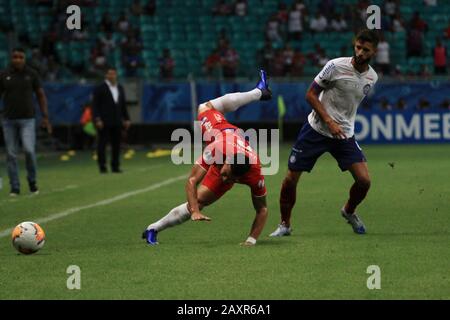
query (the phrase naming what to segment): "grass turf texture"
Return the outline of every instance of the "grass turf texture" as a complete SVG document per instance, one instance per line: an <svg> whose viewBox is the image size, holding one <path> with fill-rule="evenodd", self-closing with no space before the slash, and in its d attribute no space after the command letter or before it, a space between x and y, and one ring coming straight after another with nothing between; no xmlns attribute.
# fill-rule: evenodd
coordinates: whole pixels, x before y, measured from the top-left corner
<svg viewBox="0 0 450 320"><path fill-rule="evenodd" d="M189 222L159 234L160 247L148 247L140 237L143 228L185 200L183 179L150 191L126 198L107 205L93 207L62 218L42 224L47 236L47 242L41 251L29 257L14 252L9 235L0 239L0 299L341 299L450 298L449 248L450 238L449 224L450 190L448 179L450 148L444 145L404 146L369 146L365 149L373 182L368 198L358 210L369 231L365 236L356 235L340 216L339 210L345 201L352 181L350 174L342 174L330 155L322 157L311 174L304 174L299 185L297 201L293 216L293 236L276 239L268 238L268 234L274 230L279 220L278 197L290 147L286 145L281 148L280 174L266 177L270 218L256 248L239 247L239 243L246 239L254 215L248 187L237 185L218 202L204 211L213 222ZM22 162L22 195L16 200L9 199L7 185L0 192L0 232L28 219L32 221L72 208L91 204L187 174L190 166L173 166L168 157L147 160L144 153L137 153L132 160L123 161L124 175L99 175L90 154L78 154L67 162L61 162L57 156L42 157L39 161L40 196L28 197ZM381 269L381 290L368 290L366 286L368 265L378 265ZM78 265L81 269L81 290L67 290L68 265Z"/></svg>

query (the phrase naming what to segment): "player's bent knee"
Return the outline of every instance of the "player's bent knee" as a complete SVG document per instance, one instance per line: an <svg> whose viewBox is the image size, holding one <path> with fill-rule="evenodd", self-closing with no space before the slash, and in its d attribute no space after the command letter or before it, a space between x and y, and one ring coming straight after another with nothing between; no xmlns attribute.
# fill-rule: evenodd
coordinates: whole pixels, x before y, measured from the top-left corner
<svg viewBox="0 0 450 320"><path fill-rule="evenodd" d="M362 188L367 190L369 189L371 185L371 181L370 178L366 177L362 177L358 178L356 182L357 182L358 186Z"/></svg>
<svg viewBox="0 0 450 320"><path fill-rule="evenodd" d="M285 178L284 179L283 184L284 184L288 187L296 187L301 173L292 171L289 170Z"/></svg>

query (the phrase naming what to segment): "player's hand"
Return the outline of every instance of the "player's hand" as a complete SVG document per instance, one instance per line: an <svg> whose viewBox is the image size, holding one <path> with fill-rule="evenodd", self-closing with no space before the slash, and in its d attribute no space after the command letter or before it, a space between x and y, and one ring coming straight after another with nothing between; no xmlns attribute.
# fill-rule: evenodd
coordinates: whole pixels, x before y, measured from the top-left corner
<svg viewBox="0 0 450 320"><path fill-rule="evenodd" d="M52 134L52 126L47 117L43 117L41 123L41 127L47 130L48 134Z"/></svg>
<svg viewBox="0 0 450 320"><path fill-rule="evenodd" d="M210 221L212 220L208 217L204 215L200 212L195 212L191 214L191 220L196 221Z"/></svg>
<svg viewBox="0 0 450 320"><path fill-rule="evenodd" d="M103 129L104 125L102 120L98 119L95 121L95 127L96 125L97 129L101 129L99 130Z"/></svg>
<svg viewBox="0 0 450 320"><path fill-rule="evenodd" d="M347 139L347 138L341 127L339 126L340 125L333 120L331 119L326 122L326 123L328 127L331 134L335 137L339 139Z"/></svg>
<svg viewBox="0 0 450 320"><path fill-rule="evenodd" d="M252 247L256 245L257 244L252 243L248 241L246 241L241 243L240 242L240 246L245 247Z"/></svg>
<svg viewBox="0 0 450 320"><path fill-rule="evenodd" d="M124 122L123 120L123 126L125 130L128 130L131 125L131 122L129 120L125 120Z"/></svg>

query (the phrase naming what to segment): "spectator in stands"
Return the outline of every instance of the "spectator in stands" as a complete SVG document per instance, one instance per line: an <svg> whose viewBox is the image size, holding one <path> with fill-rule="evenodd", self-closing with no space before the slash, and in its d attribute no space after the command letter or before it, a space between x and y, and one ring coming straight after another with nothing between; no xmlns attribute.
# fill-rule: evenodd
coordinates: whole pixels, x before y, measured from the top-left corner
<svg viewBox="0 0 450 320"><path fill-rule="evenodd" d="M315 16L315 17L310 20L310 30L313 32L323 32L327 30L328 24L327 18L319 11L318 10Z"/></svg>
<svg viewBox="0 0 450 320"><path fill-rule="evenodd" d="M437 6L437 0L423 0L424 4L427 6Z"/></svg>
<svg viewBox="0 0 450 320"><path fill-rule="evenodd" d="M55 81L61 79L63 76L63 70L56 61L54 56L50 55L47 60L47 67L45 75L45 79L49 81Z"/></svg>
<svg viewBox="0 0 450 320"><path fill-rule="evenodd" d="M292 67L291 74L292 77L301 77L303 74L304 67L306 63L306 59L304 55L302 54L301 50L297 49L296 49L294 54Z"/></svg>
<svg viewBox="0 0 450 320"><path fill-rule="evenodd" d="M135 77L139 76L139 70L145 66L139 52L139 49L136 47L134 47L129 50L123 53L123 61L125 68L125 76L128 77Z"/></svg>
<svg viewBox="0 0 450 320"><path fill-rule="evenodd" d="M72 30L71 32L71 36L72 40L77 41L87 41L89 38L89 27L90 26L86 25L80 30Z"/></svg>
<svg viewBox="0 0 450 320"><path fill-rule="evenodd" d="M245 16L247 15L248 5L246 0L236 0L234 4L234 14L237 16Z"/></svg>
<svg viewBox="0 0 450 320"><path fill-rule="evenodd" d="M343 32L347 30L348 28L348 27L347 23L342 14L335 14L331 21L331 22L330 26L332 31Z"/></svg>
<svg viewBox="0 0 450 320"><path fill-rule="evenodd" d="M323 12L326 16L328 20L333 14L334 16L335 8L335 0L321 0L319 5L318 6L319 11Z"/></svg>
<svg viewBox="0 0 450 320"><path fill-rule="evenodd" d="M303 29L303 20L302 5L295 2L292 6L291 10L289 11L288 20L288 40L300 40Z"/></svg>
<svg viewBox="0 0 450 320"><path fill-rule="evenodd" d="M417 30L423 33L427 31L428 27L427 23L422 19L419 12L417 11L416 11L413 16L410 22L410 28L413 29Z"/></svg>
<svg viewBox="0 0 450 320"><path fill-rule="evenodd" d="M138 17L143 14L144 10L144 9L141 4L140 0L134 0L131 6L131 12L134 16Z"/></svg>
<svg viewBox="0 0 450 320"><path fill-rule="evenodd" d="M166 48L165 50L164 48L162 55L159 60L160 73L160 77L161 79L168 80L173 79L173 75L175 66L175 62L171 55L171 54L170 50Z"/></svg>
<svg viewBox="0 0 450 320"><path fill-rule="evenodd" d="M41 53L39 47L34 47L31 52L31 56L27 64L36 71L41 78L44 78L47 71L47 60Z"/></svg>
<svg viewBox="0 0 450 320"><path fill-rule="evenodd" d="M391 105L386 97L382 97L384 98L381 98L380 105L380 109L383 111L388 111L392 110L392 105Z"/></svg>
<svg viewBox="0 0 450 320"><path fill-rule="evenodd" d="M143 13L146 15L153 16L155 15L156 11L156 0L148 0L147 4L145 5Z"/></svg>
<svg viewBox="0 0 450 320"><path fill-rule="evenodd" d="M325 50L323 48L319 53L319 55L317 65L318 67L323 68L330 59L328 57Z"/></svg>
<svg viewBox="0 0 450 320"><path fill-rule="evenodd" d="M437 39L436 44L432 52L434 60L434 66L435 74L438 75L443 75L447 74L447 52L446 47L442 45L442 41L439 39Z"/></svg>
<svg viewBox="0 0 450 320"><path fill-rule="evenodd" d="M432 76L432 72L430 70L427 64L421 64L420 69L418 73L418 76L422 79L424 80L428 79Z"/></svg>
<svg viewBox="0 0 450 320"><path fill-rule="evenodd" d="M271 67L273 77L281 77L285 76L284 71L285 73L284 61L285 63L284 59L283 50L281 49L277 49L275 53L275 57L272 63L272 69Z"/></svg>
<svg viewBox="0 0 450 320"><path fill-rule="evenodd" d="M278 11L275 15L275 17L282 25L287 24L289 16L289 12L285 3L280 2L278 6Z"/></svg>
<svg viewBox="0 0 450 320"><path fill-rule="evenodd" d="M124 12L122 12L117 22L117 29L119 32L126 33L130 28L130 23L128 19L127 14Z"/></svg>
<svg viewBox="0 0 450 320"><path fill-rule="evenodd" d="M442 101L443 102L439 104L440 109L446 110L450 110L450 99L444 99L446 100Z"/></svg>
<svg viewBox="0 0 450 320"><path fill-rule="evenodd" d="M100 41L103 47L106 54L110 53L112 51L116 48L116 41L113 35L113 33L109 32L105 34L102 34L99 38Z"/></svg>
<svg viewBox="0 0 450 320"><path fill-rule="evenodd" d="M274 14L269 20L266 26L266 38L273 42L281 42L282 40L280 23L277 18Z"/></svg>
<svg viewBox="0 0 450 320"><path fill-rule="evenodd" d="M91 61L90 65L91 65L90 71L93 76L97 77L101 77L104 75L107 62L106 56L103 45L102 44L98 39L95 46L91 51Z"/></svg>
<svg viewBox="0 0 450 320"><path fill-rule="evenodd" d="M393 19L398 11L398 0L385 0L384 5L384 13L390 17L392 19Z"/></svg>
<svg viewBox="0 0 450 320"><path fill-rule="evenodd" d="M274 60L275 56L276 53L271 41L268 39L266 39L265 44L259 51L258 54L258 60L263 69L267 71L270 76L272 73L272 61Z"/></svg>
<svg viewBox="0 0 450 320"><path fill-rule="evenodd" d="M232 79L236 77L239 63L239 55L236 50L232 47L231 46L227 40L220 52L221 56L222 73L225 79Z"/></svg>
<svg viewBox="0 0 450 320"><path fill-rule="evenodd" d="M411 29L413 30L409 30L407 40L407 56L410 57L418 57L422 56L423 50L423 34L420 30L416 29Z"/></svg>
<svg viewBox="0 0 450 320"><path fill-rule="evenodd" d="M407 109L407 105L406 102L404 98L399 98L396 104L396 110L401 111L403 111Z"/></svg>
<svg viewBox="0 0 450 320"><path fill-rule="evenodd" d="M232 10L231 6L224 0L218 0L216 4L212 9L212 13L213 15L222 16L227 16L231 14Z"/></svg>
<svg viewBox="0 0 450 320"><path fill-rule="evenodd" d="M104 12L100 23L101 29L101 31L106 33L109 32L113 32L114 30L114 24L112 20L111 16L108 12Z"/></svg>
<svg viewBox="0 0 450 320"><path fill-rule="evenodd" d="M415 108L419 111L422 111L429 110L431 106L429 101L427 99L423 98L421 98L418 103L417 107Z"/></svg>
<svg viewBox="0 0 450 320"><path fill-rule="evenodd" d="M450 39L450 19L448 25L449 26L445 29L444 33L444 37L447 39Z"/></svg>
<svg viewBox="0 0 450 320"><path fill-rule="evenodd" d="M289 43L286 43L285 47L283 49L284 69L283 75L288 76L292 75L291 74L291 70L293 65L293 61L295 53L293 49Z"/></svg>
<svg viewBox="0 0 450 320"><path fill-rule="evenodd" d="M204 63L204 68L205 74L209 77L215 77L220 69L221 63L220 65L221 60L220 53L219 55L219 51L216 47L209 55L206 59Z"/></svg>
<svg viewBox="0 0 450 320"><path fill-rule="evenodd" d="M392 32L404 32L405 30L405 23L402 18L399 12L397 12L394 17L392 21Z"/></svg>
<svg viewBox="0 0 450 320"><path fill-rule="evenodd" d="M380 34L376 57L375 59L376 65L377 70L383 74L384 75L389 75L390 73L390 48L389 44L385 39L384 34Z"/></svg>

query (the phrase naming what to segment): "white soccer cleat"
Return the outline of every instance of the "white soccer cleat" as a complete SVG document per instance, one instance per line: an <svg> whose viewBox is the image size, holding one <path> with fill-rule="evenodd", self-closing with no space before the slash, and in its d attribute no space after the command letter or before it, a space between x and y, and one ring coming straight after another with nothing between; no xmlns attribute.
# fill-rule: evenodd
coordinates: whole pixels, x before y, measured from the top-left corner
<svg viewBox="0 0 450 320"><path fill-rule="evenodd" d="M352 227L354 232L358 234L364 234L366 233L366 229L364 224L357 214L356 213L350 214L346 213L346 212L343 207L341 210L342 217L343 216Z"/></svg>
<svg viewBox="0 0 450 320"><path fill-rule="evenodd" d="M270 237L278 237L287 236L291 235L292 229L291 227L287 227L287 226L283 224L279 224L277 228L274 232L270 234Z"/></svg>

